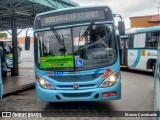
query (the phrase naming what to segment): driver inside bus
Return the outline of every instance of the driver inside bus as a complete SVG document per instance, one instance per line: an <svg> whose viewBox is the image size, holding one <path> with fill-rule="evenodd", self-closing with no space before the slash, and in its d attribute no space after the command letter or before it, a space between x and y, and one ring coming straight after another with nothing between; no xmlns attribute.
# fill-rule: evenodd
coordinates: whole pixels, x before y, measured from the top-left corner
<svg viewBox="0 0 160 120"><path fill-rule="evenodd" d="M95 26L97 27L91 30L90 39L92 40L92 44L91 44L90 48L109 48L108 42L110 34L109 36L110 32L110 30L107 26L99 25L97 26Z"/></svg>
<svg viewBox="0 0 160 120"><path fill-rule="evenodd" d="M96 35L96 40L98 43L99 44L101 45L99 46L104 46L105 48L109 48L108 44L104 42L103 37L102 39L101 35Z"/></svg>

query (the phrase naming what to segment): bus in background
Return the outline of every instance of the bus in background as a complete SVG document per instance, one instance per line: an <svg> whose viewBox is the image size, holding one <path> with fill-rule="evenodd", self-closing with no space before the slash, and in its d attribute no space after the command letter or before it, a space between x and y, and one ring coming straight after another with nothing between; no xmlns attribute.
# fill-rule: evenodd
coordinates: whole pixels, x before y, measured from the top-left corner
<svg viewBox="0 0 160 120"><path fill-rule="evenodd" d="M13 53L12 49L13 51L12 44L12 40L4 40L0 39L0 45L1 57L2 71L2 76L3 78L7 76L7 69L11 69L13 66ZM21 63L21 52L19 52L23 49L18 45L18 54L19 58L18 59L18 63Z"/></svg>
<svg viewBox="0 0 160 120"><path fill-rule="evenodd" d="M154 111L160 112L160 42L159 40L157 55L157 59L155 72L154 77ZM155 120L160 120L160 115L157 119L156 117ZM160 32L159 33L160 35Z"/></svg>
<svg viewBox="0 0 160 120"><path fill-rule="evenodd" d="M34 45L36 85L36 91L37 99L44 101L56 102L73 101L86 101L109 100L121 99L121 84L119 56L115 25L114 16L110 8L106 6L100 6L98 7L83 7L69 8L61 10L57 10L43 13L37 15L34 22ZM119 20L120 33L124 34L124 22ZM26 48L27 50L30 42L26 42ZM25 41L29 41L29 37L27 36Z"/></svg>
<svg viewBox="0 0 160 120"><path fill-rule="evenodd" d="M159 31L160 33L160 27L158 26L155 27L152 27L137 29L130 31L127 32L127 29L126 31L126 35L122 36L120 36L120 61L121 67L126 67L136 69L146 70L150 69L153 70L153 74L155 70L156 59L157 57L157 48L158 42L160 38Z"/></svg>

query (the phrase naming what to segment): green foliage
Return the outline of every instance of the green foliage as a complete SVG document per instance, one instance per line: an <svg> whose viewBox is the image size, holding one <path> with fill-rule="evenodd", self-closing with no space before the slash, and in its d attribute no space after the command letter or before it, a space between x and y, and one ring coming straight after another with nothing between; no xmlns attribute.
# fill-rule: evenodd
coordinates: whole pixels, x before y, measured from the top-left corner
<svg viewBox="0 0 160 120"><path fill-rule="evenodd" d="M8 38L8 37L7 33L0 33L0 38Z"/></svg>

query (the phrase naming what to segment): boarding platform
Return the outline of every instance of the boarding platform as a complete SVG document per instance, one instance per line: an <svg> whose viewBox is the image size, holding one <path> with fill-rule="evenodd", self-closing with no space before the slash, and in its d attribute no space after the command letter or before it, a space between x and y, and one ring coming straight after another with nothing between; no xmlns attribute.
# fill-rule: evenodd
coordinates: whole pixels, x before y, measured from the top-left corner
<svg viewBox="0 0 160 120"><path fill-rule="evenodd" d="M33 88L35 85L35 78L34 65L33 60L30 60L24 59L20 65L19 63L19 75L17 76L11 76L11 72L9 72L7 73L7 77L5 78L3 78L4 91L3 92L4 94L2 95L5 95L13 93L24 90L31 88Z"/></svg>

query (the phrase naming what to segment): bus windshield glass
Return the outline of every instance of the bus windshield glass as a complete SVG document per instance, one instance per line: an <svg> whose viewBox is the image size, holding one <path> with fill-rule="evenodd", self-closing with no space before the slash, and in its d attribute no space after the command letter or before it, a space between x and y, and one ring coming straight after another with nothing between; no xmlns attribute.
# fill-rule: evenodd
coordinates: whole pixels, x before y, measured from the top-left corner
<svg viewBox="0 0 160 120"><path fill-rule="evenodd" d="M9 41L5 42L6 44L5 48L7 53L12 53L12 49L13 49L12 45L12 41Z"/></svg>
<svg viewBox="0 0 160 120"><path fill-rule="evenodd" d="M48 69L65 70L63 71L72 70L84 70L102 67L108 66L112 64L116 61L116 51L114 33L112 24L98 24L90 23L92 24L79 26L60 29L53 29L46 31L36 32L34 37L38 38L37 41L38 49L36 49L37 57L36 59L38 67L42 69Z"/></svg>

